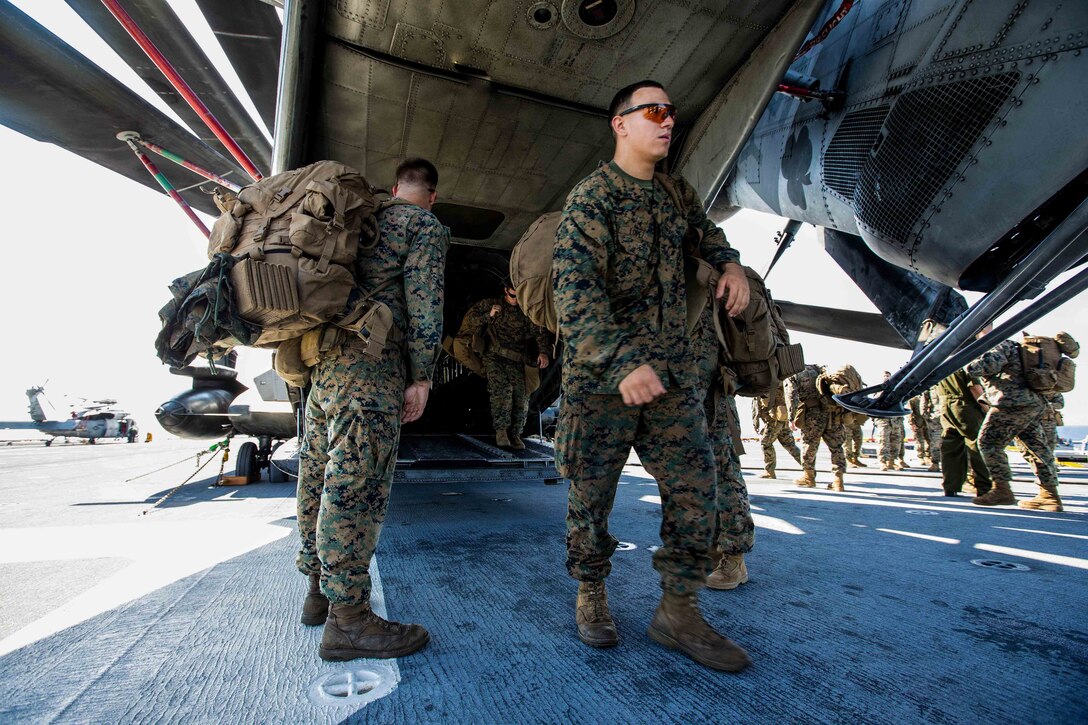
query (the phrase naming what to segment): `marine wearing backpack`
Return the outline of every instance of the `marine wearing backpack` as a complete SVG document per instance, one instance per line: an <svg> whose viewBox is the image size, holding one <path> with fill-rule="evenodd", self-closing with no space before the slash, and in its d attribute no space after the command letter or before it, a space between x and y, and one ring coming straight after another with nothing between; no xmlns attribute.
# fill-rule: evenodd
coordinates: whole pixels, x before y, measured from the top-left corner
<svg viewBox="0 0 1088 725"><path fill-rule="evenodd" d="M1024 377L1030 388L1045 395L1071 392L1075 384L1075 364L1071 359L1079 356L1080 344L1068 333L1060 332L1054 337L1024 335L1020 343L1020 356Z"/></svg>
<svg viewBox="0 0 1088 725"><path fill-rule="evenodd" d="M687 291L687 328L690 335L707 303L714 306L715 331L723 351L722 359L731 384L727 393L754 397L764 395L777 388L778 384L804 367L803 355L800 344L790 345L788 333L777 308L760 275L750 268L744 267L750 289L750 300L747 308L735 318L729 317L720 301L713 297L720 273L711 265L689 253L685 258L685 283ZM554 333L558 328L552 293L552 259L556 232L562 212L553 212L541 216L531 225L512 250L510 262L510 277L517 293L518 305L532 322ZM655 173L654 178L667 192L677 207L684 213L685 205L671 177L663 173ZM701 232L690 226L683 242L686 253L696 249Z"/></svg>
<svg viewBox="0 0 1088 725"><path fill-rule="evenodd" d="M401 202L374 188L356 170L334 161L320 161L308 166L274 175L241 189L237 196L230 194L216 196L222 213L213 226L208 247L209 259L223 258L219 268L229 270L229 314L259 330L247 340L222 340L222 347L238 343L277 349L276 370L291 385L305 385L309 369L323 352L332 348L344 331L369 340L368 353L378 358L385 343L399 334L388 308L353 294L356 279L354 266L360 248L371 248L377 241L378 226L376 215L386 208ZM190 351L193 355L210 349L202 344Z"/></svg>

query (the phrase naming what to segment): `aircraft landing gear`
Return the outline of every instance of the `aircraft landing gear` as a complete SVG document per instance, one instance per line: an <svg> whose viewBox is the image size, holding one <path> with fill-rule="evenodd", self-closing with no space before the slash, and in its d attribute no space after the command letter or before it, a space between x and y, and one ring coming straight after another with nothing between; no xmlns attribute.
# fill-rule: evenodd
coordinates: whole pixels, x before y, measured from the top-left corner
<svg viewBox="0 0 1088 725"><path fill-rule="evenodd" d="M269 436L260 436L257 443L248 441L239 448L235 472L239 476L245 476L250 483L260 480L262 469L269 469L269 482L283 482L287 480L285 474L271 464L271 456L274 450L273 439Z"/></svg>
<svg viewBox="0 0 1088 725"><path fill-rule="evenodd" d="M44 445L47 447L51 446L53 442L53 438L49 438L44 441Z"/></svg>

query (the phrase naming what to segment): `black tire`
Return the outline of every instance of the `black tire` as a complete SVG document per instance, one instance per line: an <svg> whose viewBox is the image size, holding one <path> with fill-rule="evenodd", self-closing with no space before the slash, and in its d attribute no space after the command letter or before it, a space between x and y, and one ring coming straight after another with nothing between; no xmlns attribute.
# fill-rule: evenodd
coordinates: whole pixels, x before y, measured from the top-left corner
<svg viewBox="0 0 1088 725"><path fill-rule="evenodd" d="M269 481L273 483L285 483L294 477L281 468L274 462L270 460L269 463Z"/></svg>
<svg viewBox="0 0 1088 725"><path fill-rule="evenodd" d="M52 437L48 439L46 439L44 443L46 447L52 446L53 441Z"/></svg>
<svg viewBox="0 0 1088 725"><path fill-rule="evenodd" d="M236 476L244 476L249 484L260 479L260 471L257 465L257 455L258 449L256 444L252 442L246 442L239 448L237 456L235 472Z"/></svg>

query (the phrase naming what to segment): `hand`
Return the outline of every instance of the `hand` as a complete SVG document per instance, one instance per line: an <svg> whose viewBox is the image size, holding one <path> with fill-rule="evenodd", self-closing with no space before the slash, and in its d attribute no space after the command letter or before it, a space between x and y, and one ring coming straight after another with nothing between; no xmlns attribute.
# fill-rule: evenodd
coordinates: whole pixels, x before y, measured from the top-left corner
<svg viewBox="0 0 1088 725"><path fill-rule="evenodd" d="M496 304L492 306L489 313L489 317L495 317L501 310L500 306Z"/></svg>
<svg viewBox="0 0 1088 725"><path fill-rule="evenodd" d="M626 376L619 384L619 390L626 405L631 406L650 403L665 393L665 389L656 373L650 365L645 364L640 366Z"/></svg>
<svg viewBox="0 0 1088 725"><path fill-rule="evenodd" d="M550 359L548 355L544 353L540 353L538 356L537 361L538 366L540 369L544 369L548 367L550 363Z"/></svg>
<svg viewBox="0 0 1088 725"><path fill-rule="evenodd" d="M429 395L430 387L430 381L417 381L408 386L405 391L404 400L404 405L402 413L402 423L409 423L419 419L422 415L426 406Z"/></svg>
<svg viewBox="0 0 1088 725"><path fill-rule="evenodd" d="M735 263L726 263L725 267L719 280L715 295L715 299L721 299L729 292L724 303L729 317L734 317L742 313L748 305L750 297L750 291L747 277L742 267Z"/></svg>

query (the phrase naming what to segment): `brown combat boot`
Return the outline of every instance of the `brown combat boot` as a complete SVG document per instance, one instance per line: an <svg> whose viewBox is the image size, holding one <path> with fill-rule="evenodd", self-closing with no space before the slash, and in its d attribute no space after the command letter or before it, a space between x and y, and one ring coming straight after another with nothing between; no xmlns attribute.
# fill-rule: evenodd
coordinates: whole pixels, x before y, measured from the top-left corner
<svg viewBox="0 0 1088 725"><path fill-rule="evenodd" d="M815 488L816 484L815 477L815 472L810 470L805 470L799 478L795 479L795 483L798 487L809 488Z"/></svg>
<svg viewBox="0 0 1088 725"><path fill-rule="evenodd" d="M990 490L972 499L972 503L976 505L985 506L1012 505L1016 503L1016 498L1008 482L1002 482L994 481L993 486Z"/></svg>
<svg viewBox="0 0 1088 725"><path fill-rule="evenodd" d="M394 658L409 655L423 648L429 642L429 633L419 624L402 624L386 620L373 613L369 604L349 605L332 603L319 648L319 656L326 661L345 661L360 658Z"/></svg>
<svg viewBox="0 0 1088 725"><path fill-rule="evenodd" d="M511 448L512 444L510 439L506 430L498 430L495 435L496 441L496 446L502 448Z"/></svg>
<svg viewBox="0 0 1088 725"><path fill-rule="evenodd" d="M526 447L524 442L518 434L514 431L510 429L509 436L509 447L515 450L524 450Z"/></svg>
<svg viewBox="0 0 1088 725"><path fill-rule="evenodd" d="M748 575L743 554L727 555L722 556L716 567L707 578L706 585L709 589L720 590L731 590L744 583L748 582Z"/></svg>
<svg viewBox="0 0 1088 725"><path fill-rule="evenodd" d="M844 486L843 473L835 472L833 482L827 485L827 489L838 492L842 492L845 490Z"/></svg>
<svg viewBox="0 0 1088 725"><path fill-rule="evenodd" d="M766 479L775 479L776 477L775 469L767 469L764 473L759 476L759 478Z"/></svg>
<svg viewBox="0 0 1088 725"><path fill-rule="evenodd" d="M703 665L717 670L739 672L750 664L750 660L744 650L717 632L706 622L699 608L697 597L694 592L682 595L665 592L656 611L647 634L658 643L681 652Z"/></svg>
<svg viewBox="0 0 1088 725"><path fill-rule="evenodd" d="M855 458L852 462L852 464L856 467L865 468L869 467L864 463L860 461L860 458Z"/></svg>
<svg viewBox="0 0 1088 725"><path fill-rule="evenodd" d="M301 623L308 626L315 626L324 624L327 618L329 607L329 601L320 590L320 574L309 574L309 587L303 603Z"/></svg>
<svg viewBox="0 0 1088 725"><path fill-rule="evenodd" d="M1038 510L1050 512L1062 512L1064 509L1056 486L1040 486L1039 492L1035 498L1028 500L1022 500L1018 502L1019 508L1031 510Z"/></svg>
<svg viewBox="0 0 1088 725"><path fill-rule="evenodd" d="M589 646L601 648L618 645L618 633L609 611L605 582L579 582L576 606L576 622L579 639Z"/></svg>

